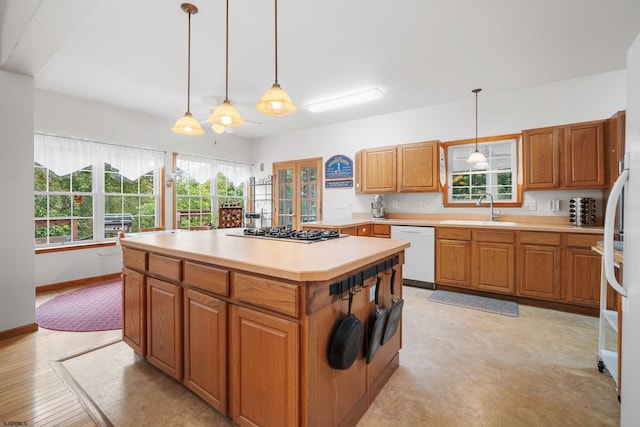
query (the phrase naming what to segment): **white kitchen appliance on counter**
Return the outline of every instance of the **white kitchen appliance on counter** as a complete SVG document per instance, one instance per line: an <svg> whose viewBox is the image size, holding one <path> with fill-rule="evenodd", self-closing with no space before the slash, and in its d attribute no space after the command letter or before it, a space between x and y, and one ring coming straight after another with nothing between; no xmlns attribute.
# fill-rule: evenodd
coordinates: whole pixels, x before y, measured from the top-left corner
<svg viewBox="0 0 640 427"><path fill-rule="evenodd" d="M403 284L431 289L435 289L435 232L433 227L410 226L391 225L391 238L401 240L409 241L411 246L405 250L405 263L403 267Z"/></svg>
<svg viewBox="0 0 640 427"><path fill-rule="evenodd" d="M385 210L384 205L382 201L382 195L378 194L374 196L374 200L371 204L371 209L372 217L375 219L383 219L385 216Z"/></svg>

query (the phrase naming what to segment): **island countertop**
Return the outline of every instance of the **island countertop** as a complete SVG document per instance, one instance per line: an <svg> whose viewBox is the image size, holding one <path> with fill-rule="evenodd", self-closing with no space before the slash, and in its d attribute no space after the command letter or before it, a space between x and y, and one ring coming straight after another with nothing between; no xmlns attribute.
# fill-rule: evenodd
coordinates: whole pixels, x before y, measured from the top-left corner
<svg viewBox="0 0 640 427"><path fill-rule="evenodd" d="M127 236L120 240L121 245L125 247L170 255L231 268L297 281L316 281L327 280L353 270L359 266L396 253L410 246L408 242L400 240L352 236L311 243L236 236L242 229L217 229L219 230L202 231L153 233Z"/></svg>

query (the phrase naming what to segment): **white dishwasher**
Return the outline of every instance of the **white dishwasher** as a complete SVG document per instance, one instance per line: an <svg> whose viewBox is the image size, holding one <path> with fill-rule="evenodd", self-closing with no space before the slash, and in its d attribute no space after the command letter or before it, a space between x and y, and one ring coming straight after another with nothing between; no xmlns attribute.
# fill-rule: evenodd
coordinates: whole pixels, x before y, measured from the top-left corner
<svg viewBox="0 0 640 427"><path fill-rule="evenodd" d="M391 225L391 238L401 240L409 241L412 245L405 250L405 263L403 266L403 284L433 289L435 289L435 233L433 227Z"/></svg>

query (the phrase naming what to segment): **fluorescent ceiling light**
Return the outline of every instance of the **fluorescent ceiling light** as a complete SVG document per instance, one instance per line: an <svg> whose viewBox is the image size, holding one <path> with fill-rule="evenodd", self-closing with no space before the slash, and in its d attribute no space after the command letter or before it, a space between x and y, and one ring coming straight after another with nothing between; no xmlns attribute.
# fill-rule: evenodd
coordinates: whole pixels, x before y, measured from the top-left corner
<svg viewBox="0 0 640 427"><path fill-rule="evenodd" d="M309 111L316 113L345 107L374 100L382 96L384 94L378 88L374 88L360 92L339 97L318 102L306 105L305 108Z"/></svg>

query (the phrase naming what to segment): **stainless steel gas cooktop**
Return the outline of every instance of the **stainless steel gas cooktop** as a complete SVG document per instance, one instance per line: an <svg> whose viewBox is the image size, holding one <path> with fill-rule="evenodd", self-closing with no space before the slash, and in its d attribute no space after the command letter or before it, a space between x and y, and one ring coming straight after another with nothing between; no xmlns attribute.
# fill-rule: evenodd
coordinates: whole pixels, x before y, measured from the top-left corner
<svg viewBox="0 0 640 427"><path fill-rule="evenodd" d="M248 228L238 231L227 233L227 235L232 236L266 239L286 241L291 241L301 243L312 243L331 240L343 237L348 237L348 234L339 234L337 230L294 230L290 228L282 227L267 227L263 228Z"/></svg>

